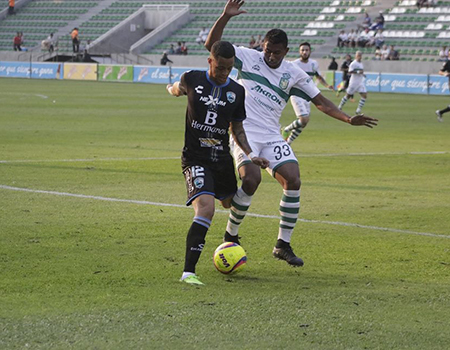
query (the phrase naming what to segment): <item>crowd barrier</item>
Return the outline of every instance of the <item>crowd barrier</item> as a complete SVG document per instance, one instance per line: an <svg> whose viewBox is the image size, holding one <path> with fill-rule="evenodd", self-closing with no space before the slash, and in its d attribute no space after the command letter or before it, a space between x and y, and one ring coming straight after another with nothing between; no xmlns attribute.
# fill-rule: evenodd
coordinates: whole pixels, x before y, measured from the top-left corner
<svg viewBox="0 0 450 350"><path fill-rule="evenodd" d="M67 79L101 81L127 82L161 84L172 83L179 80L181 75L187 70L202 68L159 66L140 66L82 63L48 63L26 62L8 62L0 61L0 77L11 77L41 79ZM367 72L366 77L366 87L368 92L444 95L449 93L449 84L448 78L437 75L424 75L381 73ZM334 82L335 89L342 80L342 72L327 71L322 73L328 82ZM230 75L233 79L237 79L237 72L235 68Z"/></svg>

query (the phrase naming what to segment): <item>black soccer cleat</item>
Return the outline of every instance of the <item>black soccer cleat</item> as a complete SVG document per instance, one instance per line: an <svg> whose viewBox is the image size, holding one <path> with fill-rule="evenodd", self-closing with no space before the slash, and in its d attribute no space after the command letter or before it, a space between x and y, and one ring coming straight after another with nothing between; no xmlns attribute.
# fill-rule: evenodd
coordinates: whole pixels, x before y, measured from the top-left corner
<svg viewBox="0 0 450 350"><path fill-rule="evenodd" d="M303 260L295 255L290 245L286 247L282 248L274 247L273 252L273 256L278 259L280 260L284 260L290 265L294 267L299 267L304 265L304 264Z"/></svg>
<svg viewBox="0 0 450 350"><path fill-rule="evenodd" d="M225 242L232 242L237 244L240 245L239 237L238 235L234 236L233 236L227 232L226 231L223 240Z"/></svg>

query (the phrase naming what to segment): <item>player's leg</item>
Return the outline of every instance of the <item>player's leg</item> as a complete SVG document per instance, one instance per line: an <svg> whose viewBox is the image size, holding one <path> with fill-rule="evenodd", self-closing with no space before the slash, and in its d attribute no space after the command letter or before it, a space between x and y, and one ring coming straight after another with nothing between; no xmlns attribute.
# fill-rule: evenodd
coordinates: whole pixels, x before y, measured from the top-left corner
<svg viewBox="0 0 450 350"><path fill-rule="evenodd" d="M292 96L290 100L294 110L295 114L298 118L291 123L287 126L283 128L282 133L283 138L290 144L300 135L302 131L306 126L309 120L310 110L310 102L306 101L303 99L296 96Z"/></svg>
<svg viewBox="0 0 450 350"><path fill-rule="evenodd" d="M346 94L342 99L338 107L341 110L348 101L352 96L355 92L356 91L356 87L349 84L349 85L346 91Z"/></svg>
<svg viewBox="0 0 450 350"><path fill-rule="evenodd" d="M435 112L437 116L437 118L439 122L443 122L443 114L448 113L446 112L450 112L450 105L447 106L447 107L441 110L436 110L436 112Z"/></svg>
<svg viewBox="0 0 450 350"><path fill-rule="evenodd" d="M230 140L230 145L239 175L242 181L242 185L236 192L231 201L230 213L224 238L224 241L239 243L238 231L240 225L244 219L251 203L253 194L255 193L261 181L261 171L259 167L252 163L242 150L238 147L232 137ZM259 151L258 146L250 142L251 147L254 154L259 155ZM251 136L247 133L247 137L250 141Z"/></svg>
<svg viewBox="0 0 450 350"><path fill-rule="evenodd" d="M277 258L287 261L291 266L303 266L303 261L294 254L290 245L292 233L298 218L300 207L300 173L297 160L293 151L289 144L281 140L278 142L270 142L271 146L266 146L260 155L270 161L270 165L266 170L283 186L283 194L280 203L280 217L278 238L272 254Z"/></svg>
<svg viewBox="0 0 450 350"><path fill-rule="evenodd" d="M360 92L360 95L361 97L356 110L356 113L359 114L361 113L363 106L364 106L367 99L367 93L365 91L365 87L362 88L364 88L364 92Z"/></svg>
<svg viewBox="0 0 450 350"><path fill-rule="evenodd" d="M184 269L182 274L181 281L191 284L202 285L195 273L196 265L199 259L205 243L205 238L213 217L215 208L214 204L214 181L210 170L202 166L188 166L183 171L185 177L188 194L188 198L187 205L192 204L195 214L187 235L186 242L186 248Z"/></svg>

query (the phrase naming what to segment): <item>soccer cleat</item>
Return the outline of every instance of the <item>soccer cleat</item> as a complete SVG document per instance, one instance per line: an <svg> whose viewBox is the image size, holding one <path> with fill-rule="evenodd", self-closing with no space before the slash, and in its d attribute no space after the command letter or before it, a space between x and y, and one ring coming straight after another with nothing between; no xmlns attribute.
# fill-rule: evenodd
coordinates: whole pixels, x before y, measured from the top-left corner
<svg viewBox="0 0 450 350"><path fill-rule="evenodd" d="M226 231L223 240L225 242L231 242L235 243L239 245L241 245L239 239L239 235L233 236L227 232Z"/></svg>
<svg viewBox="0 0 450 350"><path fill-rule="evenodd" d="M286 248L280 248L274 247L273 252L273 256L278 259L280 260L284 260L290 265L295 267L299 267L304 265L304 264L303 260L295 255L290 245Z"/></svg>
<svg viewBox="0 0 450 350"><path fill-rule="evenodd" d="M183 279L180 279L180 282L183 282L192 285L196 285L200 286L201 285L205 285L197 278L199 277L195 275L191 275Z"/></svg>
<svg viewBox="0 0 450 350"><path fill-rule="evenodd" d="M360 114L361 112L361 110L357 109L356 112L356 114Z"/></svg>
<svg viewBox="0 0 450 350"><path fill-rule="evenodd" d="M282 132L282 136L285 141L287 140L290 134L290 132L285 130L283 127Z"/></svg>
<svg viewBox="0 0 450 350"><path fill-rule="evenodd" d="M439 110L436 110L435 114L437 115L437 119L439 122L443 122L443 118L442 115Z"/></svg>

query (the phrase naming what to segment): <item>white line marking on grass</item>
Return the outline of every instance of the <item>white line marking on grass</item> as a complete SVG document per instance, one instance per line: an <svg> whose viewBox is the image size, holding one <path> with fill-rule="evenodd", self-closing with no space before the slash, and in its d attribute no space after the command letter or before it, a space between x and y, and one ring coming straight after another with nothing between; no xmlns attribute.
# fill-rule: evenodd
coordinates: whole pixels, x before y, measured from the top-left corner
<svg viewBox="0 0 450 350"><path fill-rule="evenodd" d="M190 208L184 205L165 203L137 200L122 199L116 198L97 196L70 193L44 190L38 190L2 185L0 185L0 189L25 192L33 193L48 194L53 195L97 200L113 202L120 202L145 205L182 208ZM332 221L311 220L305 219L299 219L300 222L313 223L333 225L351 227L355 227L374 230L407 234L450 239L450 236L424 232L419 232L407 230L403 230L392 228L356 224L354 223L348 223ZM260 218L279 219L279 216L248 213L247 216ZM216 212L228 214L230 212L226 210L216 210Z"/></svg>
<svg viewBox="0 0 450 350"><path fill-rule="evenodd" d="M36 94L34 95L43 99L48 99L48 96L39 94Z"/></svg>
<svg viewBox="0 0 450 350"><path fill-rule="evenodd" d="M181 155L176 157L140 157L132 158L134 157L126 158L97 158L75 159L55 159L33 160L0 160L0 164L15 163L30 163L53 162L83 162L106 161L134 161L157 160L177 160L181 159ZM449 154L450 151L431 151L429 152L398 152L366 153L339 153L317 154L298 154L298 158L315 157L336 157L359 156L379 156L402 155L440 155Z"/></svg>
<svg viewBox="0 0 450 350"><path fill-rule="evenodd" d="M53 162L83 162L106 161L117 161L150 160L180 160L181 156L176 157L157 157L135 158L98 158L76 159L63 159L31 160L0 160L0 163L6 164L11 163L30 163Z"/></svg>

